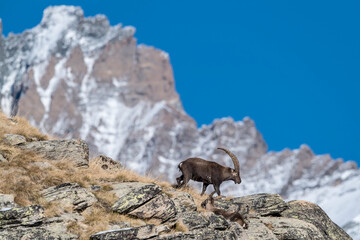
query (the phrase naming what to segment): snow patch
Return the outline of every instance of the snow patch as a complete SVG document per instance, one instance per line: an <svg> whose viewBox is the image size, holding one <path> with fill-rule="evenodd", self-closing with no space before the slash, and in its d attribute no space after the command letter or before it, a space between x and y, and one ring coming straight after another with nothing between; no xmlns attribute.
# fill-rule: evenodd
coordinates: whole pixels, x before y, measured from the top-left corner
<svg viewBox="0 0 360 240"><path fill-rule="evenodd" d="M161 164L159 166L159 172L162 173L166 173L171 169L176 169L178 165L178 161L176 160L167 158L163 156L159 156L158 159Z"/></svg>
<svg viewBox="0 0 360 240"><path fill-rule="evenodd" d="M40 73L43 66L39 65L35 67L36 71L37 73L38 71L36 78L34 75L34 79L37 86L36 88L41 100L45 110L45 113L48 113L50 109L51 102L51 98L53 93L56 89L60 81L66 77L66 70L64 66L64 65L67 60L66 58L62 58L57 64L56 63L54 76L50 79L47 88L43 88L41 85L40 80L41 73Z"/></svg>
<svg viewBox="0 0 360 240"><path fill-rule="evenodd" d="M160 55L163 59L168 60L169 58L169 54L167 52L163 51L162 52L161 50Z"/></svg>
<svg viewBox="0 0 360 240"><path fill-rule="evenodd" d="M135 106L131 108L126 106L120 101L110 96L105 96L100 100L102 101L95 104L88 104L83 117L84 122L80 131L83 139L90 137L92 138L95 145L102 147L102 152L112 158L117 159L118 155L128 136L132 133L131 129L143 129L147 131L145 138L150 140L153 135L155 130L152 128L148 128L148 126L151 122L156 114L164 107L165 102L159 102L154 105L148 102L140 102ZM134 160L132 162L131 169L135 169ZM97 129L97 131L89 131L92 129ZM112 111L107 110L112 108Z"/></svg>
<svg viewBox="0 0 360 240"><path fill-rule="evenodd" d="M9 116L11 112L11 108L12 106L13 100L11 96L12 92L12 88L14 84L16 79L16 75L17 75L15 71L12 71L9 76L5 76L3 88L1 90L1 96L2 94L1 101L1 108L4 113Z"/></svg>
<svg viewBox="0 0 360 240"><path fill-rule="evenodd" d="M13 209L11 208L1 208L0 211L7 211Z"/></svg>
<svg viewBox="0 0 360 240"><path fill-rule="evenodd" d="M64 14L68 10L75 10L75 7L50 7L44 11L44 16L41 24L34 28L33 31L36 37L29 58L31 62L39 62L47 59L51 52L56 49L56 45L58 41L64 34L64 32L69 31L74 24L77 19L76 16L70 13Z"/></svg>
<svg viewBox="0 0 360 240"><path fill-rule="evenodd" d="M120 88L128 85L128 77L126 76L123 77L118 79L117 78L113 78L112 81L113 85L117 88Z"/></svg>

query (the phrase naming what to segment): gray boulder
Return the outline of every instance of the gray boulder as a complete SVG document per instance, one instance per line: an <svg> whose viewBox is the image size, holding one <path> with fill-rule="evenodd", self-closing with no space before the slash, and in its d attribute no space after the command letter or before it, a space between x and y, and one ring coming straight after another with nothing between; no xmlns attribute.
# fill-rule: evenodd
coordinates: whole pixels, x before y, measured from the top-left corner
<svg viewBox="0 0 360 240"><path fill-rule="evenodd" d="M170 199L174 202L177 213L180 213L190 211L196 211L197 209L197 207L192 196L188 193L179 191L175 191L174 189L167 189L167 195L168 193L170 195Z"/></svg>
<svg viewBox="0 0 360 240"><path fill-rule="evenodd" d="M0 163L3 162L8 162L8 161L1 153L0 155Z"/></svg>
<svg viewBox="0 0 360 240"><path fill-rule="evenodd" d="M236 234L238 238L236 239L249 240L276 240L278 239L274 233L273 234L272 229L265 225L260 219L252 218L248 220L248 225L249 223L248 229L240 231L239 232L238 224L234 223L232 225L230 229L232 231Z"/></svg>
<svg viewBox="0 0 360 240"><path fill-rule="evenodd" d="M4 137L4 141L9 144L14 146L15 145L21 144L26 142L26 138L24 136L15 134L5 134Z"/></svg>
<svg viewBox="0 0 360 240"><path fill-rule="evenodd" d="M169 234L165 234L157 237L153 239L160 240L183 240L187 239L202 240L216 240L220 239L225 240L233 240L238 239L236 234L234 232L230 231L221 231L204 228L205 229L198 229L193 231L187 232L178 232Z"/></svg>
<svg viewBox="0 0 360 240"><path fill-rule="evenodd" d="M237 204L240 209L248 208L247 211L249 213L262 216L278 216L282 212L288 208L287 203L283 200L279 194L267 194L263 193L261 194L255 194L242 197L234 198L229 201L233 204Z"/></svg>
<svg viewBox="0 0 360 240"><path fill-rule="evenodd" d="M229 223L223 216L217 215L211 212L206 212L201 215L204 216L206 220L207 219L210 224L209 223L209 228L217 230L223 230L228 229L230 225Z"/></svg>
<svg viewBox="0 0 360 240"><path fill-rule="evenodd" d="M51 140L49 141L40 141L28 142L17 145L22 149L24 149L32 151L42 156L47 159L55 161L66 160L73 162L77 167L88 167L89 163L89 150L88 146L86 142L82 140Z"/></svg>
<svg viewBox="0 0 360 240"><path fill-rule="evenodd" d="M149 239L157 236L161 233L171 231L168 227L163 225L157 226L151 224L139 227L131 227L120 229L105 231L94 234L90 236L90 240L116 240L121 239L125 240L144 239Z"/></svg>
<svg viewBox="0 0 360 240"><path fill-rule="evenodd" d="M210 224L209 220L200 213L198 212L186 212L181 214L180 214L176 223L177 226L181 226L185 227L185 230L191 231L196 229L200 229L207 228Z"/></svg>
<svg viewBox="0 0 360 240"><path fill-rule="evenodd" d="M279 239L309 239L316 240L327 239L327 237L322 235L319 229L318 229L312 224L301 220L288 218L278 217L271 217L267 218L261 218L261 220L265 226L267 226L275 235Z"/></svg>
<svg viewBox="0 0 360 240"><path fill-rule="evenodd" d="M0 194L0 212L1 210L1 209L6 208L11 208L18 207L18 206L14 201L14 196L10 194Z"/></svg>
<svg viewBox="0 0 360 240"><path fill-rule="evenodd" d="M6 229L1 231L0 234L0 240L20 240L18 239L25 240L72 240L77 239L79 238L75 235L69 233L59 234L50 230L46 229L42 227L18 227L16 228Z"/></svg>
<svg viewBox="0 0 360 240"><path fill-rule="evenodd" d="M128 227L130 228L126 228L113 230L104 231L96 233L90 236L90 240L115 240L119 239L128 240L136 239L136 236L139 228L132 227Z"/></svg>
<svg viewBox="0 0 360 240"><path fill-rule="evenodd" d="M322 234L323 238L334 239L352 239L346 232L333 222L323 210L316 204L310 202L304 201L291 201L287 204L289 208L281 213L281 217L282 216L289 218L293 218L305 221L314 225Z"/></svg>
<svg viewBox="0 0 360 240"><path fill-rule="evenodd" d="M41 206L37 205L33 205L33 206L18 208L2 208L0 211L0 229L11 228L21 226L33 226L40 225L43 221L45 217L44 213L44 209Z"/></svg>
<svg viewBox="0 0 360 240"><path fill-rule="evenodd" d="M112 207L114 211L122 214L124 213L128 213L139 207L150 200L154 198L157 194L161 192L162 189L158 186L154 184L145 183L137 182L126 182L120 183L112 184L113 190L112 190L119 199L116 202Z"/></svg>
<svg viewBox="0 0 360 240"><path fill-rule="evenodd" d="M55 186L46 189L41 192L45 199L45 200L49 202L56 201L61 205L65 207L66 206L70 206L76 211L80 212L84 210L96 202L97 202L97 198L91 192L86 189L81 187L76 183L66 183Z"/></svg>
<svg viewBox="0 0 360 240"><path fill-rule="evenodd" d="M77 235L73 234L68 231L67 225L72 223L75 222L79 222L84 221L84 217L77 213L63 213L59 216L57 216L46 219L41 226L42 229L44 229L46 234L48 234L56 239L76 239L80 238Z"/></svg>
<svg viewBox="0 0 360 240"><path fill-rule="evenodd" d="M171 199L166 195L160 193L148 202L127 214L143 219L149 219L151 218L156 219L160 219L162 223L163 222L175 217L177 213L176 210L175 205Z"/></svg>

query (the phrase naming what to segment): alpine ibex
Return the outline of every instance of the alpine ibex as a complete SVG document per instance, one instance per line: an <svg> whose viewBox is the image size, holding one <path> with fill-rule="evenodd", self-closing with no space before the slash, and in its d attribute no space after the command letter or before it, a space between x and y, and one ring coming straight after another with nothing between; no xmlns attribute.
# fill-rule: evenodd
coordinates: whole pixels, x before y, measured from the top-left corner
<svg viewBox="0 0 360 240"><path fill-rule="evenodd" d="M228 150L224 148L217 148L226 152L231 158L234 164L235 169L223 166L215 162L209 161L199 158L191 158L187 159L179 164L178 167L182 173L181 177L176 178L177 182L177 187L181 187L187 184L190 179L195 181L202 182L203 184L201 195L203 195L208 185L213 184L215 191L211 194L217 193L220 197L220 184L224 181L233 180L237 184L241 183L240 171L239 166L239 162L236 156Z"/></svg>
<svg viewBox="0 0 360 240"><path fill-rule="evenodd" d="M208 199L207 199L203 202L201 204L202 207L213 212L214 214L223 216L225 218L231 221L239 223L242 227L246 229L248 228L248 224L247 223L243 217L239 212L232 212L226 211L222 209L215 208L213 196L214 192L209 195Z"/></svg>

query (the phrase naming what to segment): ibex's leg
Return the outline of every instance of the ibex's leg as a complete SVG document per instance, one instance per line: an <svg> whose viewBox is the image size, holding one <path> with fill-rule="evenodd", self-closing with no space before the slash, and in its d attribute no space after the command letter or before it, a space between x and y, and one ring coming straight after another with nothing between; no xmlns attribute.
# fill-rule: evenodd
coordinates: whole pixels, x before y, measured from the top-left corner
<svg viewBox="0 0 360 240"><path fill-rule="evenodd" d="M186 175L184 175L183 185L185 185L185 187L190 180L190 176Z"/></svg>
<svg viewBox="0 0 360 240"><path fill-rule="evenodd" d="M219 197L221 195L220 190L220 185L218 184L213 184L215 191Z"/></svg>
<svg viewBox="0 0 360 240"><path fill-rule="evenodd" d="M186 175L183 175L178 178L177 179L178 185L177 187L179 188L183 186L187 186L185 185L190 181L190 177ZM182 182L182 183L179 182L183 181Z"/></svg>
<svg viewBox="0 0 360 240"><path fill-rule="evenodd" d="M201 194L202 196L204 194L209 184L207 183L203 183L203 186Z"/></svg>
<svg viewBox="0 0 360 240"><path fill-rule="evenodd" d="M176 178L177 182L177 187L178 189L181 185L181 181L183 181L184 177L182 174L180 177Z"/></svg>

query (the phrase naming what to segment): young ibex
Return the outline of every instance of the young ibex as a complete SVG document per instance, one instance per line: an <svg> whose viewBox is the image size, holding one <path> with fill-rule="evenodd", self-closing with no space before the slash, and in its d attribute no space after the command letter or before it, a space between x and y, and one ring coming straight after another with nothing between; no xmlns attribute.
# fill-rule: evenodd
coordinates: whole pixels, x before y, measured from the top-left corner
<svg viewBox="0 0 360 240"><path fill-rule="evenodd" d="M239 166L239 162L236 156L228 150L224 148L217 148L226 152L231 158L234 164L235 169L223 166L215 162L209 161L199 158L190 158L180 163L178 167L182 173L181 177L176 178L177 182L177 187L181 187L187 184L191 178L194 181L202 182L203 184L201 195L203 195L208 185L213 184L215 191L211 194L217 193L220 197L220 184L224 181L233 180L237 184L241 183L240 171Z"/></svg>
<svg viewBox="0 0 360 240"><path fill-rule="evenodd" d="M249 228L247 223L243 217L239 212L229 212L222 209L219 209L214 206L214 201L213 196L214 192L210 194L208 199L201 203L201 206L206 209L211 211L217 215L220 215L229 220L238 223L245 229Z"/></svg>

